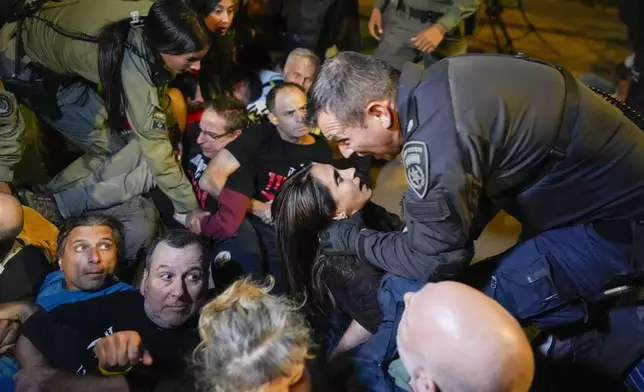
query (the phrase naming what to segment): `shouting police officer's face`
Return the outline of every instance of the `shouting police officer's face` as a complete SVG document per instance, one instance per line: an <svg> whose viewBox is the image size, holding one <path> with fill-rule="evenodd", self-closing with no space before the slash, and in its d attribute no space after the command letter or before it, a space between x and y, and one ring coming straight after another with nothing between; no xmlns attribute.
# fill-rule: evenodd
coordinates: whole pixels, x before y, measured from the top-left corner
<svg viewBox="0 0 644 392"><path fill-rule="evenodd" d="M367 106L365 116L362 124L344 125L332 114L323 110L318 113L317 122L321 131L328 140L337 142L342 155L347 158L356 153L361 156L372 155L379 159L391 160L399 153L402 147L402 139L397 116L394 109L394 103L386 100L372 102Z"/></svg>

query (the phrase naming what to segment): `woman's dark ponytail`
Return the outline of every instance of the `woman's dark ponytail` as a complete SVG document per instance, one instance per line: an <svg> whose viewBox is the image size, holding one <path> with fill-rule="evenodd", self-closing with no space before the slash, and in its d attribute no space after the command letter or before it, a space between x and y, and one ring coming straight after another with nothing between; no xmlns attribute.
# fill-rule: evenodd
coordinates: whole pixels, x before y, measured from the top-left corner
<svg viewBox="0 0 644 392"><path fill-rule="evenodd" d="M114 130L122 130L125 125L125 119L124 106L126 105L122 80L121 66L124 56L127 41L131 27L131 19L125 19L120 21L112 23L104 27L99 36L98 51L99 49L98 61L99 77L102 88L102 93L106 106L108 117L108 125Z"/></svg>

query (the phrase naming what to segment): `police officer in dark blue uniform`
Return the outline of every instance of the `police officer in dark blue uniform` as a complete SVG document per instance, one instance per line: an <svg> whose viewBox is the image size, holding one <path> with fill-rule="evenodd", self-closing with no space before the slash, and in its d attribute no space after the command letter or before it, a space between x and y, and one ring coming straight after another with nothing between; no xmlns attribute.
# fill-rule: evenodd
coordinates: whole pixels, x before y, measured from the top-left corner
<svg viewBox="0 0 644 392"><path fill-rule="evenodd" d="M541 329L593 320L606 291L634 283L644 269L642 217L644 213L644 133L619 110L579 82L563 69L521 56L472 54L448 58L426 69L408 63L401 74L377 58L346 51L325 62L309 92L309 115L328 139L338 142L344 156L370 154L391 160L401 152L409 188L404 197L406 229L401 232L385 233L369 230L358 231L349 220L336 221L319 238L327 253L350 253L393 274L425 282L462 278L474 254L474 242L491 219L502 209L518 219L533 236L485 265L494 267L481 288L523 322L533 324Z"/></svg>

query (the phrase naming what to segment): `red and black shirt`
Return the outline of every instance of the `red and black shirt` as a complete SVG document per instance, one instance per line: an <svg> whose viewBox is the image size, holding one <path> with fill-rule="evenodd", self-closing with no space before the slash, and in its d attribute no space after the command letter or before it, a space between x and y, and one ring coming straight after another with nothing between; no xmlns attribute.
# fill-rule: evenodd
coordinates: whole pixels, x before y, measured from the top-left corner
<svg viewBox="0 0 644 392"><path fill-rule="evenodd" d="M280 136L276 128L272 123L253 125L234 141L225 148L240 162L240 169L251 166L255 168L254 173L245 170L245 175L253 178L255 189L254 199L264 202L272 201L276 193L287 178L302 167L314 162L332 164L332 155L330 147L324 139L316 135L312 135L315 139L315 143L308 145L303 145L286 142Z"/></svg>

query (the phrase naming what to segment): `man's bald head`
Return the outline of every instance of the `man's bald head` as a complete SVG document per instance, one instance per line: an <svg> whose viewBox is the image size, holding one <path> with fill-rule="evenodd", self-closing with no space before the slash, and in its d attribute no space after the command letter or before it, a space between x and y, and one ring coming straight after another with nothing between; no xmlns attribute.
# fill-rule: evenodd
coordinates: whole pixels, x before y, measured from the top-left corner
<svg viewBox="0 0 644 392"><path fill-rule="evenodd" d="M23 225L23 212L21 204L15 197L10 194L0 192L0 260L3 259L10 250L14 243L16 238L22 229Z"/></svg>
<svg viewBox="0 0 644 392"><path fill-rule="evenodd" d="M428 283L420 292L405 294L405 309L398 332L398 346L401 358L412 379L410 384L416 392L439 390L443 392L523 392L529 390L534 372L534 360L530 345L518 322L496 302L470 287L456 282Z"/></svg>

